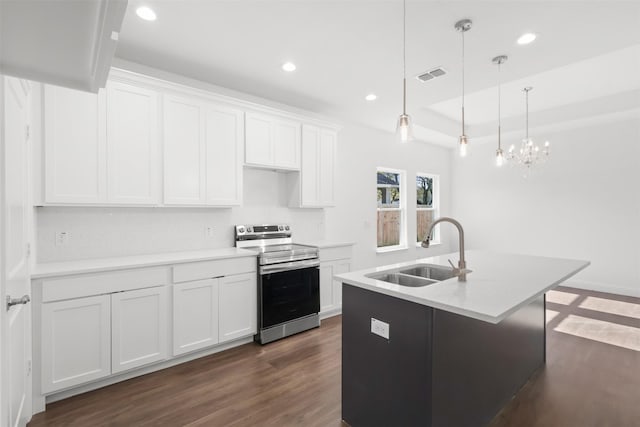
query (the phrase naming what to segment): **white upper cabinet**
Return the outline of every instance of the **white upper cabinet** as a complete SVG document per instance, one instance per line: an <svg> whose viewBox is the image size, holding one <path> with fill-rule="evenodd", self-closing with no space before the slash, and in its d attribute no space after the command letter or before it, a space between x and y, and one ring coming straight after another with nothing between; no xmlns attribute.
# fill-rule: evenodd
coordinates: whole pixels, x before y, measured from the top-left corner
<svg viewBox="0 0 640 427"><path fill-rule="evenodd" d="M195 98L171 96L165 96L163 117L164 131L164 203L170 205L192 205L225 206L240 205L242 198L242 155L243 115L241 111L221 106Z"/></svg>
<svg viewBox="0 0 640 427"><path fill-rule="evenodd" d="M289 206L315 208L334 206L334 176L337 135L334 130L310 125L302 125L302 145L301 168L300 176L290 176L291 197Z"/></svg>
<svg viewBox="0 0 640 427"><path fill-rule="evenodd" d="M206 151L206 200L208 205L217 206L225 206L240 205L242 201L242 191L243 127L243 115L241 111L208 104L204 112L204 136Z"/></svg>
<svg viewBox="0 0 640 427"><path fill-rule="evenodd" d="M117 204L142 204L151 205L159 203L159 184L158 165L159 161L158 116L158 94L154 91L119 82L108 82L107 87L107 153L108 201Z"/></svg>
<svg viewBox="0 0 640 427"><path fill-rule="evenodd" d="M106 203L106 154L104 117L105 99L103 90L95 94L53 86L45 85L43 90L44 114L44 189L45 201L52 203Z"/></svg>
<svg viewBox="0 0 640 427"><path fill-rule="evenodd" d="M289 170L300 170L300 152L301 126L299 122L262 114L252 113L246 113L245 153L245 163L250 166Z"/></svg>
<svg viewBox="0 0 640 427"><path fill-rule="evenodd" d="M173 96L165 96L164 101L163 119L164 129L164 203L174 205L204 205L206 201L206 166L205 143L203 136L203 108L200 103L192 99Z"/></svg>

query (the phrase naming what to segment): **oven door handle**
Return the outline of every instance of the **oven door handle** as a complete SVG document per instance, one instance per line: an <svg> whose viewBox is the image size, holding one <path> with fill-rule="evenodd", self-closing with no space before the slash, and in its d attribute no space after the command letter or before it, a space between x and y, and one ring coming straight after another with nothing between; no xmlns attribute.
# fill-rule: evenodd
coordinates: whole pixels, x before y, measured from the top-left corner
<svg viewBox="0 0 640 427"><path fill-rule="evenodd" d="M260 275L276 273L287 271L307 268L318 267L320 264L319 260L315 259L316 260L299 261L263 266L260 267Z"/></svg>

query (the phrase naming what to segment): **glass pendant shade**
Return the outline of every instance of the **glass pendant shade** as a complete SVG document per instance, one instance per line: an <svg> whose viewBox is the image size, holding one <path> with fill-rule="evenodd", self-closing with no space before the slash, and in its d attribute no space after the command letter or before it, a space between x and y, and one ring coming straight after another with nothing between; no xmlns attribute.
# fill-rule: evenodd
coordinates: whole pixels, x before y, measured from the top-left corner
<svg viewBox="0 0 640 427"><path fill-rule="evenodd" d="M505 160L503 150L499 148L499 149L496 150L496 165L497 167L501 167L504 163Z"/></svg>
<svg viewBox="0 0 640 427"><path fill-rule="evenodd" d="M459 155L464 158L467 154L468 143L467 136L463 134L459 138Z"/></svg>
<svg viewBox="0 0 640 427"><path fill-rule="evenodd" d="M396 130L396 134L399 141L404 143L413 140L413 128L411 118L408 114L401 114L398 119L397 127Z"/></svg>

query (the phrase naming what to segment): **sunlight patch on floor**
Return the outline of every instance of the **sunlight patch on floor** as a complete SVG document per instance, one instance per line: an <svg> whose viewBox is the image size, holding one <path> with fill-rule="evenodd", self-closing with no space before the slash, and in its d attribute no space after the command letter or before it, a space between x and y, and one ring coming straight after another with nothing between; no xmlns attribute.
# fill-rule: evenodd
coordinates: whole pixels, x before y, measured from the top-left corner
<svg viewBox="0 0 640 427"><path fill-rule="evenodd" d="M569 315L566 319L562 320L554 329L556 331L584 338L633 350L640 352L640 328L633 327L574 315Z"/></svg>
<svg viewBox="0 0 640 427"><path fill-rule="evenodd" d="M545 310L546 314L546 322L547 324L551 322L559 313L559 312L547 309Z"/></svg>
<svg viewBox="0 0 640 427"><path fill-rule="evenodd" d="M569 305L575 301L579 296L578 294L555 290L551 290L546 293L546 301L552 303L565 305Z"/></svg>
<svg viewBox="0 0 640 427"><path fill-rule="evenodd" d="M632 303L608 299L589 296L578 306L581 308L607 313L639 319L640 319L640 304L636 304Z"/></svg>

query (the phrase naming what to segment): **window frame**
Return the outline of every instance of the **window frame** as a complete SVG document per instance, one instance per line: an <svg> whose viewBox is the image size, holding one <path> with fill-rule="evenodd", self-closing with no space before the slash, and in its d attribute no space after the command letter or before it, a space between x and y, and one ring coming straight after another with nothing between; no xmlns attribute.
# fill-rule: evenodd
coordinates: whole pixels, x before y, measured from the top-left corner
<svg viewBox="0 0 640 427"><path fill-rule="evenodd" d="M418 177L424 177L432 179L433 196L431 208L420 207L417 202L417 187L416 190L416 231L414 234L417 238L418 216L418 212L423 211L433 211L434 213L433 219L436 219L440 217L440 176L437 174L422 172L416 172L415 180L416 186ZM433 238L430 242L430 245L437 245L441 244L440 224L437 224L433 231ZM421 239L416 241L416 246L421 248L421 243L424 236Z"/></svg>
<svg viewBox="0 0 640 427"><path fill-rule="evenodd" d="M382 253L408 249L407 242L407 184L406 179L407 175L406 170L384 167L376 167L376 174L375 178L376 182L376 253ZM378 206L377 199L377 176L379 172L398 174L400 179L400 183L399 187L400 193L399 207L384 207ZM378 228L378 223L377 216L380 211L400 211L399 244L387 246L378 246L377 238Z"/></svg>

